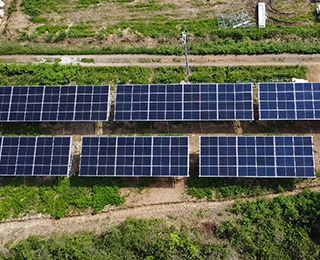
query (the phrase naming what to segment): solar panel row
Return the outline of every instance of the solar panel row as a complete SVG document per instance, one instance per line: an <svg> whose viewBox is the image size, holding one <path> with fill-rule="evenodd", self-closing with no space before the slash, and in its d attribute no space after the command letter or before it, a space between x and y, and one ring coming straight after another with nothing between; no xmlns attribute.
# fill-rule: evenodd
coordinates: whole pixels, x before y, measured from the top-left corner
<svg viewBox="0 0 320 260"><path fill-rule="evenodd" d="M296 178L315 177L314 159L312 137L308 136L212 136L210 137L200 137L200 177L283 177ZM114 176L145 177L149 176L162 177L187 177L189 173L189 137L83 137L80 171L80 176ZM0 176L67 176L69 171L71 156L71 137L0 137Z"/></svg>
<svg viewBox="0 0 320 260"><path fill-rule="evenodd" d="M253 120L252 84L182 84L168 85L118 85L116 94L115 121L175 121L184 120L191 121L212 120L216 121L225 120ZM31 86L29 87L0 87L0 122L10 121L105 121L109 119L111 98L109 86ZM259 88L259 110L260 120L313 120L320 119L320 83L260 83Z"/></svg>
<svg viewBox="0 0 320 260"><path fill-rule="evenodd" d="M116 93L115 121L178 121L185 120L189 121L196 120L253 120L253 109L252 84L180 84L172 85L118 85Z"/></svg>
<svg viewBox="0 0 320 260"><path fill-rule="evenodd" d="M0 137L0 176L67 176L69 171L71 156L71 137Z"/></svg>
<svg viewBox="0 0 320 260"><path fill-rule="evenodd" d="M201 137L200 142L200 176L205 177L287 177L291 178L298 177L298 178L315 177L315 172L312 137L308 136L230 136L222 136L218 137Z"/></svg>
<svg viewBox="0 0 320 260"><path fill-rule="evenodd" d="M311 120L320 119L320 83L264 83L259 85L259 114L260 120Z"/></svg>
<svg viewBox="0 0 320 260"><path fill-rule="evenodd" d="M0 87L0 121L81 121L104 121L108 120L110 109L110 103L109 86L31 86L29 87Z"/></svg>
<svg viewBox="0 0 320 260"><path fill-rule="evenodd" d="M82 142L81 162L79 176L113 176L146 177L150 176L167 177L187 177L189 169L189 137L83 137Z"/></svg>

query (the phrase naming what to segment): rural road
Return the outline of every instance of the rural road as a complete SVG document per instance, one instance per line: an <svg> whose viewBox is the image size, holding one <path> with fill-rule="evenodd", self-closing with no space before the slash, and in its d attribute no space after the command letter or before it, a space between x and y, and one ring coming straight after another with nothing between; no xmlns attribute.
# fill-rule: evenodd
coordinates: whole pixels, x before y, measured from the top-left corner
<svg viewBox="0 0 320 260"><path fill-rule="evenodd" d="M62 65L77 64L84 66L104 67L105 66L132 66L153 67L176 66L185 66L185 61L184 56L149 55L52 55L4 55L0 57L0 63L9 63L24 64L31 63L35 64L44 63L51 63L58 62ZM281 54L279 55L211 55L199 56L189 55L189 62L190 66L241 66L239 65L247 66L252 65L258 66L269 65L275 65L279 66L290 65L320 66L320 54L309 55L289 54ZM87 62L82 62L85 58Z"/></svg>
<svg viewBox="0 0 320 260"><path fill-rule="evenodd" d="M92 231L100 234L110 229L111 226L119 224L129 217L138 218L162 218L167 220L165 221L173 220L177 217L181 218L182 222L189 224L191 220L195 220L200 211L205 214L203 218L198 219L198 221L204 222L208 219L214 219L219 222L226 221L226 215L220 216L219 212L227 212L228 208L234 204L234 199L222 201L186 201L182 200L169 203L158 204L140 205L129 207L125 205L118 207L110 207L95 215L86 214L70 217L66 217L58 220L45 216L36 216L18 220L0 222L0 251L6 251L4 245L9 242L16 242L27 237L32 234L47 237L55 233L72 235L77 232L86 231ZM287 191L282 194L286 196L301 194L304 188L299 188L293 191ZM268 194L261 197L271 199L281 194ZM260 198L258 195L257 197L245 198L242 200L249 201L254 201ZM319 192L320 186L309 187L311 191Z"/></svg>

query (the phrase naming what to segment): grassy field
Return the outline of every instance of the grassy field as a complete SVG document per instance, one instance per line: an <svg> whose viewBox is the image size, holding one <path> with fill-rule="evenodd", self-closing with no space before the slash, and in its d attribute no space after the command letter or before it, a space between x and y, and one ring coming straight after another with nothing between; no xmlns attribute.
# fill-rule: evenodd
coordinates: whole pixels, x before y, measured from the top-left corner
<svg viewBox="0 0 320 260"><path fill-rule="evenodd" d="M86 54L135 53L176 55L181 55L183 51L180 38L182 30L189 34L188 45L190 54L254 54L277 53L300 53L307 54L320 52L320 46L316 41L319 36L320 28L315 11L316 6L308 2L291 0L286 3L272 5L266 29L262 30L255 27L235 29L219 29L217 16L221 13L227 14L235 11L234 6L247 9L254 22L256 9L250 1L240 2L226 2L210 0L184 1L176 0L167 4L157 0L122 1L87 0L47 1L23 0L21 6L15 5L16 0L11 2L10 18L6 26L6 30L0 41L2 46L0 54ZM284 5L291 8L282 8ZM298 16L293 14L299 12Z"/></svg>

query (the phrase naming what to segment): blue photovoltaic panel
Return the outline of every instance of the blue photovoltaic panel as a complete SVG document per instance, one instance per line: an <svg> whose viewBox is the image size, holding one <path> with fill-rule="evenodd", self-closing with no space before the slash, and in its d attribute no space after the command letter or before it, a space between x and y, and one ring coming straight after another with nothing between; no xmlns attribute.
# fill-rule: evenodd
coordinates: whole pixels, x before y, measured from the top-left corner
<svg viewBox="0 0 320 260"><path fill-rule="evenodd" d="M260 120L320 120L320 83L261 83L259 86L259 110Z"/></svg>
<svg viewBox="0 0 320 260"><path fill-rule="evenodd" d="M264 177L273 178L277 177L282 178L315 178L315 172L312 136L221 136L216 137L200 137L200 177Z"/></svg>
<svg viewBox="0 0 320 260"><path fill-rule="evenodd" d="M99 176L138 177L187 177L189 174L189 137L83 137L82 142L82 147L80 169L79 176Z"/></svg>
<svg viewBox="0 0 320 260"><path fill-rule="evenodd" d="M253 109L252 84L177 84L175 85L118 85L116 93L115 116L115 121L183 121L201 120L205 121L234 120L253 120Z"/></svg>
<svg viewBox="0 0 320 260"><path fill-rule="evenodd" d="M109 86L41 86L19 87L14 86L12 87L0 87L0 121L10 121L14 122L25 121L104 121L108 120L110 109L110 103Z"/></svg>
<svg viewBox="0 0 320 260"><path fill-rule="evenodd" d="M71 137L0 137L0 176L68 176L70 166L71 154Z"/></svg>

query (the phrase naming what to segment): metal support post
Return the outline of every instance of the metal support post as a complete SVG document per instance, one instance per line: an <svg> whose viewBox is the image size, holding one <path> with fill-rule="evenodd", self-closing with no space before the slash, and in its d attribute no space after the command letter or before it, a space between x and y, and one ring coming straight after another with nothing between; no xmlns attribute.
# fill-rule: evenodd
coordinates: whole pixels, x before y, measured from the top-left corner
<svg viewBox="0 0 320 260"><path fill-rule="evenodd" d="M183 33L182 31L182 42L184 46L185 55L186 63L186 75L188 80L189 73L190 75L189 68L188 60L187 49L186 43L187 41L187 36L184 31Z"/></svg>

